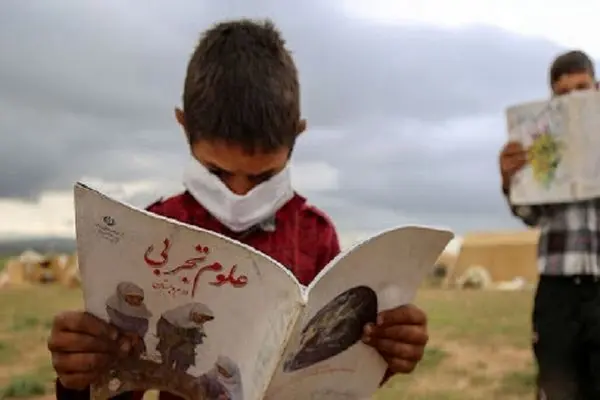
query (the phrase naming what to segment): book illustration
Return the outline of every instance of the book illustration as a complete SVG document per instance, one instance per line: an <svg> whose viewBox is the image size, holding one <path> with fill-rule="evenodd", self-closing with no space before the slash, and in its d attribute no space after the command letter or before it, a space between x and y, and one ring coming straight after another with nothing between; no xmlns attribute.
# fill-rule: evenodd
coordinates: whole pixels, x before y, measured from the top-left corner
<svg viewBox="0 0 600 400"><path fill-rule="evenodd" d="M130 358L120 363L120 369L114 369L97 384L92 387L92 398L110 398L124 391L146 390L148 383L153 383L153 387L170 392L185 399L200 400L244 400L242 379L239 367L233 360L226 356L220 355L212 368L207 372L196 377L190 375L173 373L172 369L161 367L161 364L146 360L139 359L137 367Z"/></svg>
<svg viewBox="0 0 600 400"><path fill-rule="evenodd" d="M228 357L220 355L213 368L201 377L206 388L208 400L243 400L243 388L240 371L238 365Z"/></svg>
<svg viewBox="0 0 600 400"><path fill-rule="evenodd" d="M139 286L131 282L120 282L113 294L106 300L106 309L110 322L121 329L121 334L129 338L132 344L132 351L126 361L126 372L120 363L111 368L104 388L95 388L95 392L120 393L125 388L144 387L151 378L158 387L169 387L171 379L181 387L188 387L197 399L241 399L242 395L232 386L237 385L241 388L241 378L239 368L230 358L220 356L212 370L196 378L179 376L177 374L186 374L190 368L196 365L197 347L203 343L206 336L203 325L215 318L208 306L201 303L190 303L165 311L156 322L156 336L158 343L155 348L158 354L148 354L145 339L149 329L149 319L152 315L144 302L144 290ZM182 381L187 381L187 385L181 386ZM197 397L200 393L205 393L204 397Z"/></svg>
<svg viewBox="0 0 600 400"><path fill-rule="evenodd" d="M520 142L528 152L529 164L517 173L511 183L510 200L515 205L540 205L572 202L600 198L600 157L596 150L599 144L598 133L600 126L600 91L579 91L548 100L526 103L508 108L507 113L508 132L509 140Z"/></svg>
<svg viewBox="0 0 600 400"><path fill-rule="evenodd" d="M543 130L537 133L533 134L532 143L528 150L528 159L531 166L534 179L544 188L548 189L552 184L556 176L556 172L562 160L563 155L564 145L550 130L548 125Z"/></svg>
<svg viewBox="0 0 600 400"><path fill-rule="evenodd" d="M160 353L161 362L170 368L180 371L185 372L196 363L196 348L203 343L206 336L204 329L204 324L214 319L212 312L208 307L200 303L190 303L167 311L163 313L157 323L156 330L156 335L159 341L155 349Z"/></svg>
<svg viewBox="0 0 600 400"><path fill-rule="evenodd" d="M514 108L509 111L509 124L512 134L517 135L515 139L522 143L527 152L527 156L533 180L543 189L549 189L555 181L558 169L563 158L563 153L565 149L564 136L564 122L561 114L566 110L562 101L552 101L547 103L533 103ZM516 179L523 178L521 173Z"/></svg>
<svg viewBox="0 0 600 400"><path fill-rule="evenodd" d="M146 347L144 339L149 329L149 319L152 315L144 302L144 290L139 286L130 282L122 282L117 285L115 292L106 300L106 310L109 318L109 322L121 329L123 333L131 340L133 351L136 356L140 356L146 353Z"/></svg>
<svg viewBox="0 0 600 400"><path fill-rule="evenodd" d="M156 387L163 388L186 398L197 400L243 400L243 389L240 369L232 359L223 355L218 356L213 368L207 372L196 377L187 373L197 362L196 348L203 343L205 337L204 324L214 319L212 312L206 305L199 303L190 303L164 312L157 323L156 330L158 358L145 354L145 344L144 351L135 351L128 358L111 369L103 387L95 387L95 393L103 396L112 396L125 390L133 390L147 387L150 381ZM125 282L118 285L117 293L126 293L127 289L134 293L134 303L143 305L140 294L141 290L137 285ZM123 334L138 339L141 334L139 316L136 320L132 321L127 325L120 326L123 330ZM116 295L112 295L107 302L112 310ZM147 330L147 322L144 329ZM144 315L149 316L147 311Z"/></svg>
<svg viewBox="0 0 600 400"><path fill-rule="evenodd" d="M180 396L191 399L216 399L231 398L223 385L229 378L241 382L238 369L232 359L221 357L215 370L220 374L194 376L188 372L198 361L197 348L203 344L207 335L203 326L216 318L208 305L197 302L188 302L163 311L155 324L154 334L148 335L152 313L146 305L144 288L130 281L123 281L118 283L106 302L106 311L110 322L121 329L121 334L129 338L133 347L128 359L112 367L103 385L96 385L93 393L102 398L110 397L122 392L147 387L148 384L171 391L176 391ZM173 267L167 267L171 245L171 239L164 239L158 252L152 244L146 248L143 256L144 264L150 267L153 278L151 289L175 297L187 296L196 293L200 279L205 272L222 272L221 263L208 263L209 247L199 245L194 246L196 255ZM245 286L248 282L247 276L237 274L235 264L227 274L217 273L208 283L215 287L223 287L226 283L237 288ZM146 343L152 335L157 341L150 352ZM233 398L241 398L239 394Z"/></svg>
<svg viewBox="0 0 600 400"><path fill-rule="evenodd" d="M513 177L511 184L511 202L516 205L530 205L569 201L573 197L572 184L575 174L572 163L573 141L571 137L572 133L572 111L569 96L543 101L533 102L522 104L508 108L507 113L508 132L509 140L519 142L527 152L527 165Z"/></svg>
<svg viewBox="0 0 600 400"><path fill-rule="evenodd" d="M378 309L377 294L370 288L366 286L358 286L347 290L337 296L317 312L302 329L297 347L291 350L284 362L283 368L284 372L291 372L309 367L319 362L324 361L341 353L359 341L363 334L364 326L368 323L376 321Z"/></svg>

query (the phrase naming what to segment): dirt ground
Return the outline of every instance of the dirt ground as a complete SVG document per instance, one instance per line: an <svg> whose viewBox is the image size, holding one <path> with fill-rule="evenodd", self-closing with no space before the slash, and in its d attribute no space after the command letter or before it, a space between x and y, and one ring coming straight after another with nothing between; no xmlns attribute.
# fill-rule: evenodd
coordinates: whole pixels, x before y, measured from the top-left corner
<svg viewBox="0 0 600 400"><path fill-rule="evenodd" d="M495 292L423 290L416 303L426 310L429 316L430 341L423 361L413 374L395 378L375 395L376 400L409 400L532 399L534 391L534 370L529 346L531 337L529 323L532 293L528 292ZM53 315L61 310L80 306L81 295L79 291L47 286L21 289L7 289L0 291L0 349L0 378L1 398L14 398L44 400L54 398L52 393L54 376L46 348L46 340Z"/></svg>
<svg viewBox="0 0 600 400"><path fill-rule="evenodd" d="M533 398L535 386L535 370L530 349L531 336L529 323L531 308L532 292L513 292L443 291L432 290L422 292L418 302L429 314L431 339L424 358L417 370L409 376L395 378L387 387L379 392L375 399L446 400L496 399L500 400L527 399Z"/></svg>
<svg viewBox="0 0 600 400"><path fill-rule="evenodd" d="M423 364L410 378L398 378L390 385L392 389L380 391L379 399L455 399L514 399L531 398L533 387L533 373L531 363L531 356L528 350L514 348L510 346L472 346L454 341L441 341L431 344ZM403 393L401 397L397 397L399 393Z"/></svg>

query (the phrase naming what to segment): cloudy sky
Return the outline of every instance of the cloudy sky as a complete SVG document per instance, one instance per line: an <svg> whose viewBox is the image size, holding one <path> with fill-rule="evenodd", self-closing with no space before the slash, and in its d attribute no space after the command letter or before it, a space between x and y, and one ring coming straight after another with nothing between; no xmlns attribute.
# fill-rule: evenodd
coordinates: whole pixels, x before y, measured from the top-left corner
<svg viewBox="0 0 600 400"><path fill-rule="evenodd" d="M461 233L473 230L520 228L520 224L511 218L500 195L496 156L505 139L503 112L507 105L547 96L546 73L551 58L569 46L583 48L595 56L600 55L600 44L595 38L600 2L578 0L574 10L561 0L452 0L334 0L330 1L254 0L223 1L193 0L55 0L35 1L1 0L0 13L0 238L48 235L73 236L72 183L81 178L110 194L139 206L181 189L180 178L187 153L182 134L173 118L173 108L179 105L186 63L200 32L219 20L243 16L273 19L282 31L295 56L303 84L303 112L310 126L295 155L294 176L296 187L314 203L329 212L346 238L407 222L449 226Z"/></svg>

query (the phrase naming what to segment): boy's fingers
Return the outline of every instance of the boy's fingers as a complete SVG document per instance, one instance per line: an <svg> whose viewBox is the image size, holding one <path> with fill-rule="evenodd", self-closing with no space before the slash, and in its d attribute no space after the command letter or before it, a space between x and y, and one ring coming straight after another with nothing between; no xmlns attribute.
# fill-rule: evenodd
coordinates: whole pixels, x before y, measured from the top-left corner
<svg viewBox="0 0 600 400"><path fill-rule="evenodd" d="M98 373L108 366L112 358L106 353L52 353L52 363L55 370L60 374L81 374Z"/></svg>
<svg viewBox="0 0 600 400"><path fill-rule="evenodd" d="M418 362L409 360L390 357L385 357L389 369L395 373L409 374L409 373L413 372Z"/></svg>
<svg viewBox="0 0 600 400"><path fill-rule="evenodd" d="M509 142L504 148L502 152L503 157L504 156L509 156L517 153L524 152L523 146L518 142Z"/></svg>
<svg viewBox="0 0 600 400"><path fill-rule="evenodd" d="M520 152L516 153L510 154L504 156L501 161L502 161L502 164L513 163L521 161L526 161L527 159L527 153L525 152Z"/></svg>
<svg viewBox="0 0 600 400"><path fill-rule="evenodd" d="M527 163L527 159L526 155L521 155L510 158L502 159L501 165L501 169L503 174L508 175L513 175L521 169Z"/></svg>
<svg viewBox="0 0 600 400"><path fill-rule="evenodd" d="M114 341L118 336L118 331L107 323L92 315L86 312L74 311L62 313L56 316L54 320L53 329L57 331L66 331L86 334L102 338L108 338Z"/></svg>
<svg viewBox="0 0 600 400"><path fill-rule="evenodd" d="M416 346L387 339L376 338L372 338L369 344L378 350L378 352L386 358L397 358L412 361L419 361L423 357L424 347L420 346Z"/></svg>
<svg viewBox="0 0 600 400"><path fill-rule="evenodd" d="M86 334L77 333L66 331L64 331L59 334L53 335L48 339L48 349L52 352L62 352L60 351L76 353L108 353L114 350L116 346L111 346L111 342Z"/></svg>
<svg viewBox="0 0 600 400"><path fill-rule="evenodd" d="M429 339L426 330L425 331L421 325L395 325L389 326L375 327L368 336L380 339L386 339L409 344L422 346L426 345Z"/></svg>
<svg viewBox="0 0 600 400"><path fill-rule="evenodd" d="M98 375L94 373L70 373L68 374L62 374L58 376L59 381L65 388L73 390L84 390L92 383L97 379Z"/></svg>
<svg viewBox="0 0 600 400"><path fill-rule="evenodd" d="M411 304L379 312L377 325L380 326L403 325L426 325L427 321L426 314L419 308Z"/></svg>
<svg viewBox="0 0 600 400"><path fill-rule="evenodd" d="M526 163L527 162L526 158L521 158L523 159L512 159L505 162L503 166L503 169L511 172L516 171L523 167Z"/></svg>

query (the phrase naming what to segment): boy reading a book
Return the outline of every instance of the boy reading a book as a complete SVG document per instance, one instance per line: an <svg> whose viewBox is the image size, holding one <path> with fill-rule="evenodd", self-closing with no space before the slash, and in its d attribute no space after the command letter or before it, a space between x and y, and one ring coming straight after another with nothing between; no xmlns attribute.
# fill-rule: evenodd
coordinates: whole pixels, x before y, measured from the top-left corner
<svg viewBox="0 0 600 400"><path fill-rule="evenodd" d="M534 302L533 319L533 348L538 366L538 395L540 399L600 399L600 267L598 260L600 253L600 199L572 203L537 206L511 206L512 213L529 226L541 228L541 233L538 248L538 263L540 276ZM553 95L558 96L577 90L596 90L594 66L590 58L581 51L571 51L557 57L551 66L549 72L550 84ZM508 143L501 152L500 165L503 192L509 200L511 179L527 162L527 152L517 143Z"/></svg>
<svg viewBox="0 0 600 400"><path fill-rule="evenodd" d="M190 60L184 85L183 109L176 109L176 118L186 135L191 155L183 180L186 191L182 194L151 204L149 211L226 235L251 246L272 257L290 269L302 284L308 285L321 269L340 252L336 231L326 215L307 203L291 186L289 161L297 138L305 129L305 123L300 114L300 90L296 66L279 33L271 23L242 20L218 24L204 34ZM48 343L57 375L57 397L61 399L83 398L89 395L89 385L103 372L110 361L128 354L132 346L113 327L84 312L67 312L56 316ZM381 312L375 325L365 326L364 341L378 350L389 364L389 374L410 372L421 358L427 339L425 314L412 304Z"/></svg>

